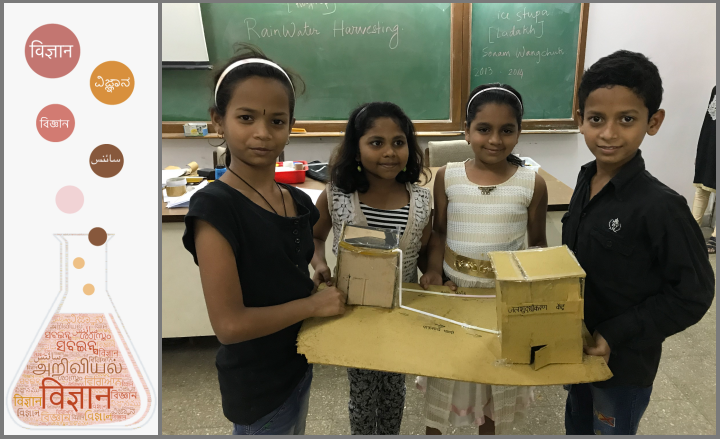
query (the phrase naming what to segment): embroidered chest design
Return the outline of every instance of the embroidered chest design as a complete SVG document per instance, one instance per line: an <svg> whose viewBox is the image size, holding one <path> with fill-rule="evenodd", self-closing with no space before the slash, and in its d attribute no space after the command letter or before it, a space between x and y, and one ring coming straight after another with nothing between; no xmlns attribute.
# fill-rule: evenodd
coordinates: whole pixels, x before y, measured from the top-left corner
<svg viewBox="0 0 720 439"><path fill-rule="evenodd" d="M621 230L621 224L618 218L614 219L611 219L609 223L609 229L614 232L616 233Z"/></svg>

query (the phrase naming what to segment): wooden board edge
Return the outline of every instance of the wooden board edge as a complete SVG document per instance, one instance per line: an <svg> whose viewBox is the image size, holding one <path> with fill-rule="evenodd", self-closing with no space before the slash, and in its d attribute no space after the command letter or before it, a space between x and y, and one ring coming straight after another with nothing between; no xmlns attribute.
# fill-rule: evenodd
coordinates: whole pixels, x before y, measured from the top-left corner
<svg viewBox="0 0 720 439"><path fill-rule="evenodd" d="M578 92L580 83L584 70L588 23L589 11L590 3L581 3L580 22L580 27L578 37L578 42L576 68L575 83L573 100L572 113L571 117L574 119L579 108Z"/></svg>

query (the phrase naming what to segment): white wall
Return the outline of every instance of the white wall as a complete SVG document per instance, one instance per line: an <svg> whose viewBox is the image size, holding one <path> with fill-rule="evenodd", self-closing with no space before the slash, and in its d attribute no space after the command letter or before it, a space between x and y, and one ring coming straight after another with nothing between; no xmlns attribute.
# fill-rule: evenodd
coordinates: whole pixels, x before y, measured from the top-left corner
<svg viewBox="0 0 720 439"><path fill-rule="evenodd" d="M653 137L647 137L642 148L647 168L654 176L685 197L692 203L694 191L692 184L697 143L704 116L716 78L716 4L592 4L590 8L585 65L589 66L603 56L619 49L626 49L644 53L657 65L663 80L664 93L662 106L666 111L666 119L658 134ZM583 139L579 136L579 145L584 146Z"/></svg>
<svg viewBox="0 0 720 439"><path fill-rule="evenodd" d="M642 148L648 170L659 179L692 202L694 191L692 184L697 141L712 88L715 84L716 68L716 4L597 4L593 3L590 8L585 62L586 68L602 57L620 49L625 49L642 52L659 67L665 91L662 106L668 114L659 133L654 137L647 137ZM580 135L572 134L536 134L522 136L515 152L531 157L550 173L573 188L580 166L593 159ZM162 166L174 165L181 166L193 160L206 167L212 166L212 149L207 140L164 140ZM311 139L292 139L286 150L286 159L326 160L340 138ZM422 137L420 146L425 147L428 140L451 140L451 138L436 139ZM217 144L219 140L213 139L210 143Z"/></svg>

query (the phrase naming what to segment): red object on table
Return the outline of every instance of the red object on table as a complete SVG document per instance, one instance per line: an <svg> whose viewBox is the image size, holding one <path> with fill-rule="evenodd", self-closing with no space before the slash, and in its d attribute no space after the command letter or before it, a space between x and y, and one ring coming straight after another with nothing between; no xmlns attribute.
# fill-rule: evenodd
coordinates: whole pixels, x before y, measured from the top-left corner
<svg viewBox="0 0 720 439"><path fill-rule="evenodd" d="M293 184L304 183L306 177L305 173L308 168L306 161L298 160L293 162L298 162L304 165L304 170L295 170L280 172L275 171L275 181L281 183L289 184ZM282 162L277 162L277 165L282 166Z"/></svg>

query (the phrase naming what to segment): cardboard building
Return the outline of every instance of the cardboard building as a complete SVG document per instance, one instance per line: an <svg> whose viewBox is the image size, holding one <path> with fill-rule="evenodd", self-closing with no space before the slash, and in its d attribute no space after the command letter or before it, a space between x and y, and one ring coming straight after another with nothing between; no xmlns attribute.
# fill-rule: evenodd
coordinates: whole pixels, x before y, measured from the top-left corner
<svg viewBox="0 0 720 439"><path fill-rule="evenodd" d="M502 360L519 364L532 364L536 370L550 363L582 363L583 343L583 301L585 272L566 246L510 252L489 252L496 276L496 308Z"/></svg>
<svg viewBox="0 0 720 439"><path fill-rule="evenodd" d="M344 225L339 238L336 270L337 288L347 293L348 305L362 305L392 308L396 303L402 279L402 252L399 248L400 230L395 230L349 225Z"/></svg>

